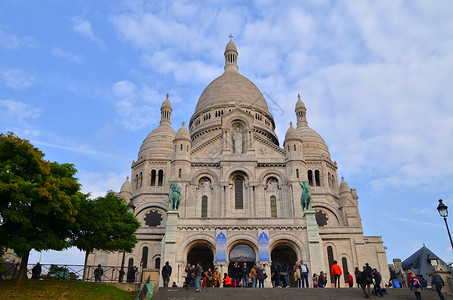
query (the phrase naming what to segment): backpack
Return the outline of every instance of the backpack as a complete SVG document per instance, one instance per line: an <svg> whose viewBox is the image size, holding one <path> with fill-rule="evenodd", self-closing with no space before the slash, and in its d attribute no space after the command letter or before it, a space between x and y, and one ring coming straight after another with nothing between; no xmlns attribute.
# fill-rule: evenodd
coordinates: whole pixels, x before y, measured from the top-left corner
<svg viewBox="0 0 453 300"><path fill-rule="evenodd" d="M421 286L419 280L415 278L414 280L413 278L413 286L416 288L420 288Z"/></svg>

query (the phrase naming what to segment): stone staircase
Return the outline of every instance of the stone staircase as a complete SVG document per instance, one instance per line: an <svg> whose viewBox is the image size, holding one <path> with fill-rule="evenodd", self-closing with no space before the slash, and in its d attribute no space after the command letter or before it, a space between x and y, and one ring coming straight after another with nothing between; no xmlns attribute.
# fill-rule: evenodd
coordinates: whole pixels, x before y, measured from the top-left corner
<svg viewBox="0 0 453 300"><path fill-rule="evenodd" d="M154 295L153 300L246 300L295 300L306 299L335 300L366 299L361 289L355 288L322 288L324 289L316 288L303 289L299 288L266 288L262 289L256 288L204 288L197 294L193 288L187 290L184 288L160 288ZM414 294L407 288L399 289L387 289L388 294L383 297L383 299L390 300L412 300L416 299ZM422 292L422 300L438 300L439 298L435 290L427 289ZM443 292L445 299L453 300L453 297ZM382 299L373 295L372 298L377 299Z"/></svg>

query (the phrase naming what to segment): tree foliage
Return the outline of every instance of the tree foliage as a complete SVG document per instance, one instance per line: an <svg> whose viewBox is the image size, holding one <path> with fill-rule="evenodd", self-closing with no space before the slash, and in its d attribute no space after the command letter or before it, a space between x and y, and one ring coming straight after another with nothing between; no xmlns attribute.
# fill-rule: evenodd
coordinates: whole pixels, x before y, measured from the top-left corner
<svg viewBox="0 0 453 300"><path fill-rule="evenodd" d="M28 256L31 249L42 250L61 250L70 246L69 238L71 234L71 230L76 222L77 208L80 201L86 197L80 191L80 185L75 177L76 170L73 164L60 164L44 160L44 154L37 148L31 145L29 141L22 139L11 133L6 134L0 133L0 247L12 248L22 259L20 277L25 279L26 265L28 261Z"/></svg>
<svg viewBox="0 0 453 300"><path fill-rule="evenodd" d="M72 244L81 250L86 252L85 266L86 266L88 254L93 251L98 250L110 252L115 251L124 251L131 252L137 242L134 232L140 227L140 223L135 217L133 213L129 212L129 206L125 203L124 199L117 196L113 191L109 191L105 196L96 198L95 200L86 199L81 202L78 216L72 239Z"/></svg>

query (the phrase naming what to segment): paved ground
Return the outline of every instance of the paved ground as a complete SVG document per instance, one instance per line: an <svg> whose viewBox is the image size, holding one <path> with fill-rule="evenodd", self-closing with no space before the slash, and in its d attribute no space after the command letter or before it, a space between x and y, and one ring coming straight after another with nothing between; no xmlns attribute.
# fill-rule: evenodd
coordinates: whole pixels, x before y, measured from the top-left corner
<svg viewBox="0 0 453 300"><path fill-rule="evenodd" d="M238 288L203 288L201 292L197 293L192 289L188 290L181 288L161 288L154 294L153 300L243 300L296 300L305 299L336 300L365 299L362 289L352 288L353 289L345 288L336 289L332 288L318 289L313 288L307 289L286 288L281 289L269 288L264 289ZM392 300L412 300L416 299L414 294L410 292L406 287L401 289L388 289L388 294L381 299ZM422 293L422 300L438 300L439 298L436 292L431 290L424 290ZM453 297L448 296L444 293L445 299L453 300ZM380 299L382 298L373 296L372 299Z"/></svg>

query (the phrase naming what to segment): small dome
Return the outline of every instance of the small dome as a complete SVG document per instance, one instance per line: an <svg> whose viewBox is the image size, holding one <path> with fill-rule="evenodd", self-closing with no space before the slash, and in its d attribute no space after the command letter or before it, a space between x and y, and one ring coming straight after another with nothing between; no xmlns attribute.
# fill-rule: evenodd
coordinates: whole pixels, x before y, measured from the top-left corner
<svg viewBox="0 0 453 300"><path fill-rule="evenodd" d="M305 104L301 101L300 94L298 94L298 100L295 107L295 111L297 112L297 111L305 109L306 110Z"/></svg>
<svg viewBox="0 0 453 300"><path fill-rule="evenodd" d="M131 185L129 181L129 176L127 176L126 180L121 187L120 194L127 193L132 194L132 189Z"/></svg>
<svg viewBox="0 0 453 300"><path fill-rule="evenodd" d="M190 141L190 135L186 127L185 128L185 123L183 120L181 128L177 131L175 138L176 139L185 139Z"/></svg>
<svg viewBox="0 0 453 300"><path fill-rule="evenodd" d="M147 156L151 156L168 157L172 155L173 151L173 141L175 137L176 132L172 129L169 122L161 122L161 125L155 129L146 137L141 146L138 156L138 161L142 158Z"/></svg>
<svg viewBox="0 0 453 300"><path fill-rule="evenodd" d="M225 52L229 51L233 50L231 51L236 51L237 53L237 49L236 46L232 40L232 37L234 36L230 35L230 40L226 46L225 51Z"/></svg>
<svg viewBox="0 0 453 300"><path fill-rule="evenodd" d="M290 122L290 126L286 133L285 137L285 141L289 140L300 139L299 135L295 128L293 127L292 122Z"/></svg>
<svg viewBox="0 0 453 300"><path fill-rule="evenodd" d="M172 108L171 103L169 100L169 95L167 92L166 97L166 98L162 104L162 105L161 109L168 108L172 109L170 108Z"/></svg>
<svg viewBox="0 0 453 300"><path fill-rule="evenodd" d="M350 188L348 184L345 181L343 176L342 175L342 180L340 184L339 191L340 194L346 192L350 192Z"/></svg>
<svg viewBox="0 0 453 300"><path fill-rule="evenodd" d="M315 130L311 129L307 124L303 126L298 126L296 130L298 133L300 138L303 142L303 147L304 155L310 157L320 157L324 156L330 159L330 153L328 148L325 142L319 134Z"/></svg>

